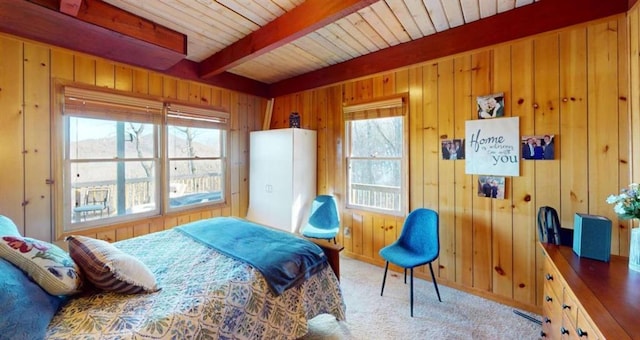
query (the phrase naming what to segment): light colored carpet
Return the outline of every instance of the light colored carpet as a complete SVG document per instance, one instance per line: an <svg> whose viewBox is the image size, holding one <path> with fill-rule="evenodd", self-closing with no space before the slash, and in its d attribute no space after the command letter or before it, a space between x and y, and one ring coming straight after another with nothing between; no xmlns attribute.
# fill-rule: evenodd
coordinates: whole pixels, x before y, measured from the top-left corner
<svg viewBox="0 0 640 340"><path fill-rule="evenodd" d="M345 321L338 322L331 315L320 315L310 321L310 332L302 339L306 340L361 339L531 339L539 339L541 326L514 313L513 308L441 285L439 285L442 302L439 302L432 282L420 279L414 279L414 317L410 318L409 293L409 281L405 286L402 274L389 271L383 297L379 295L384 268L341 256L341 286L347 308ZM524 313L540 320L539 315Z"/></svg>

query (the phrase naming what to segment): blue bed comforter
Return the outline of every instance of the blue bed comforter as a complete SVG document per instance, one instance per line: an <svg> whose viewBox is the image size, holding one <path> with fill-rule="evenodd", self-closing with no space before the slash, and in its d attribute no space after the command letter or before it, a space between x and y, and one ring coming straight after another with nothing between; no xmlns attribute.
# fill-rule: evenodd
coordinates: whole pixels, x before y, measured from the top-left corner
<svg viewBox="0 0 640 340"><path fill-rule="evenodd" d="M186 224L175 228L179 231L206 245L211 247L226 255L249 264L261 272L265 278L274 295L278 296L287 289L296 285L315 273L323 269L327 264L327 259L322 249L313 243L289 233L272 229L241 219L229 217L215 217Z"/></svg>

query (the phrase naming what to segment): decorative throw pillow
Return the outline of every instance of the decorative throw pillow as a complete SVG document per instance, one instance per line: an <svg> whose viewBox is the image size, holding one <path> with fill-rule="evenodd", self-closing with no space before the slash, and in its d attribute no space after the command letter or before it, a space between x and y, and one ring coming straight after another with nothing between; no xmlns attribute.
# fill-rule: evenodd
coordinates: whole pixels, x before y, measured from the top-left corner
<svg viewBox="0 0 640 340"><path fill-rule="evenodd" d="M21 236L17 227L13 221L7 217L6 216L0 215L0 236Z"/></svg>
<svg viewBox="0 0 640 340"><path fill-rule="evenodd" d="M65 239L68 243L70 255L80 268L85 278L97 288L106 291L111 291L126 294L134 294L144 292L154 292L159 290L154 276L147 266L135 257L125 253L111 244L105 241L77 235L79 236L69 236Z"/></svg>
<svg viewBox="0 0 640 340"><path fill-rule="evenodd" d="M69 295L74 294L80 291L82 283L78 267L67 253L59 247L53 244L39 240L20 236L0 236L0 256L21 269L47 292L52 295Z"/></svg>
<svg viewBox="0 0 640 340"><path fill-rule="evenodd" d="M47 327L56 312L64 301L63 297L50 295L37 284L28 278L25 272L0 257L0 338L16 340L44 339Z"/></svg>

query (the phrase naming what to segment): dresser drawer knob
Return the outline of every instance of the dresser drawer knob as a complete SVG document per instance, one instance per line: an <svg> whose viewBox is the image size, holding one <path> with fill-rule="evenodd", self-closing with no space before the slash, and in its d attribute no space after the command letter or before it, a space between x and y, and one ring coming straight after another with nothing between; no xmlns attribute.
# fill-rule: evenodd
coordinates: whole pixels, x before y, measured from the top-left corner
<svg viewBox="0 0 640 340"><path fill-rule="evenodd" d="M551 323L551 320L547 317L545 317L544 320L545 323Z"/></svg>
<svg viewBox="0 0 640 340"><path fill-rule="evenodd" d="M581 328L577 328L576 331L579 337L588 336L587 332L583 331Z"/></svg>
<svg viewBox="0 0 640 340"><path fill-rule="evenodd" d="M564 334L569 334L569 330L564 327L560 327L562 328L560 330L561 334L566 335Z"/></svg>
<svg viewBox="0 0 640 340"><path fill-rule="evenodd" d="M542 338L546 337L546 333L544 331L540 331L540 337L544 337Z"/></svg>
<svg viewBox="0 0 640 340"><path fill-rule="evenodd" d="M571 306L563 303L562 308L565 309L569 309L570 311L571 307Z"/></svg>
<svg viewBox="0 0 640 340"><path fill-rule="evenodd" d="M548 295L545 297L545 301L548 302L550 302L554 300L549 296Z"/></svg>
<svg viewBox="0 0 640 340"><path fill-rule="evenodd" d="M552 281L553 281L553 276L549 273L547 273L545 277L547 279L545 280Z"/></svg>

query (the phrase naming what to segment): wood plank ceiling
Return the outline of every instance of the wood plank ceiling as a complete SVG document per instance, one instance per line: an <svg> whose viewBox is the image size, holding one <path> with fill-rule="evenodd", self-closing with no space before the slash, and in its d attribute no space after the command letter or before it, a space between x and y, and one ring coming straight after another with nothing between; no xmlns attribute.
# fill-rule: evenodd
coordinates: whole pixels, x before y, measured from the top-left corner
<svg viewBox="0 0 640 340"><path fill-rule="evenodd" d="M366 6L278 47L255 53L249 58L233 64L226 71L265 83L270 84L333 65L396 45L418 39L519 7L533 3L534 0L383 0L366 2L356 1ZM213 55L222 51L241 39L265 27L269 23L303 5L304 0L171 0L150 1L129 0L104 0L115 6L182 33L188 37L187 59L200 63ZM323 6L341 1L321 0L316 2ZM295 13L304 17L308 13ZM290 25L296 24L290 20L286 23Z"/></svg>
<svg viewBox="0 0 640 340"><path fill-rule="evenodd" d="M0 31L23 36L176 75L263 96L281 95L385 71L434 58L625 11L631 3L625 0L305 0L5 0L0 0ZM104 27L107 32L93 32L93 27L77 26L93 38L69 36L64 27L73 27L72 19ZM101 50L99 45L109 45L109 39L97 44L97 37L118 34L106 37L126 44L129 52L110 52ZM171 50L158 43L171 34L178 35ZM127 40L130 30L150 31L134 36L134 42ZM51 17L47 22L43 17L42 7L48 7ZM114 25L130 15L140 19ZM156 40L145 40L144 35L154 35Z"/></svg>

